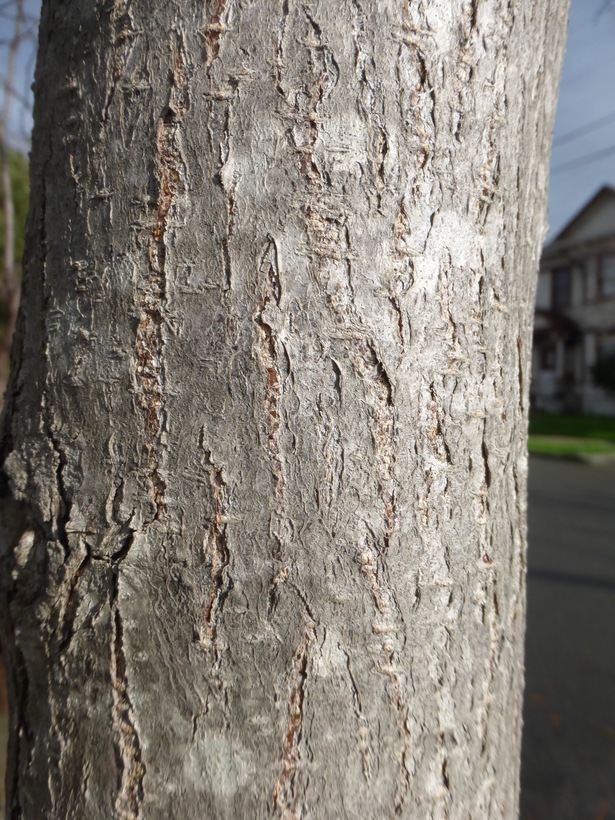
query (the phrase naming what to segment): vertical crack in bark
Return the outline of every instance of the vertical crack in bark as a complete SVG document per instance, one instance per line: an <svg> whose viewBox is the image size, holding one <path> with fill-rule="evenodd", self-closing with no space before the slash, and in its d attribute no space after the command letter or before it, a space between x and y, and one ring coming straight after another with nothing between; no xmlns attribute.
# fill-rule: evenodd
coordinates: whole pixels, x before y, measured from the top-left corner
<svg viewBox="0 0 615 820"><path fill-rule="evenodd" d="M395 423L392 385L383 365L371 344L357 340L355 344L355 363L365 388L367 401L371 413L370 424L374 448L374 464L380 496L384 510L384 523L383 546L385 550L389 548L391 539L396 527L395 483L393 474L395 459Z"/></svg>
<svg viewBox="0 0 615 820"><path fill-rule="evenodd" d="M302 108L297 94L291 117L298 125L288 132L298 156L298 168L305 181L307 193L304 215L314 278L332 314L334 325L344 330L352 360L363 385L370 415L369 423L374 449L374 468L383 510L382 534L375 544L366 540L364 550L359 547L362 572L377 609L373 630L379 641L382 660L379 670L389 678L392 706L399 715L403 737L399 757L400 771L395 799L395 811L401 813L409 789L410 733L408 729L409 706L405 692L405 680L399 665L404 632L400 611L388 581L385 558L397 525L394 470L395 460L395 421L393 387L385 367L353 306L354 296L350 278L352 258L349 234L327 174L315 152L319 136L319 107L337 84L337 67L333 56L322 42L321 29L304 9L311 28L309 44L316 84L308 92L309 105ZM381 149L382 165L386 153L384 142ZM400 245L402 265L405 251Z"/></svg>
<svg viewBox="0 0 615 820"><path fill-rule="evenodd" d="M489 454L486 442L486 420L483 424L483 431L481 443L481 451L483 463L483 473L484 477L483 480L486 489L490 488L492 479L489 464Z"/></svg>
<svg viewBox="0 0 615 820"><path fill-rule="evenodd" d="M405 682L404 675L398 663L403 646L404 631L398 605L388 584L385 568L378 565L381 561L376 544L367 539L359 556L361 571L375 604L377 612L372 627L372 631L379 641L382 660L379 670L389 678L392 704L401 717L403 737L403 744L400 754L400 771L395 798L395 812L400 814L410 786L410 753L411 741L408 723L410 709L405 691Z"/></svg>
<svg viewBox="0 0 615 820"><path fill-rule="evenodd" d="M227 532L228 515L230 505L229 490L223 476L223 470L215 465L211 451L205 451L210 467L211 483L214 495L214 517L210 525L208 536L207 551L211 565L211 588L206 608L205 637L207 643L213 647L218 661L218 651L215 644L217 635L217 623L222 612L225 600L233 585L228 569L230 561L230 553L228 545Z"/></svg>
<svg viewBox="0 0 615 820"><path fill-rule="evenodd" d="M55 519L55 532L53 533L63 548L65 560L69 557L70 547L66 528L68 524L72 504L65 484L64 473L67 462L67 457L55 432L55 422L51 413L47 406L47 400L44 393L42 399L42 409L47 431L47 435L57 459L56 476L56 485L60 501L60 508ZM46 350L47 359L49 363L49 351L47 345Z"/></svg>
<svg viewBox="0 0 615 820"><path fill-rule="evenodd" d="M79 540L80 550L69 558L66 566L67 574L71 564L76 564L76 568L69 577L64 579L58 594L63 599L61 603L58 618L58 636L59 640L58 649L61 654L68 648L73 637L75 629L75 620L80 599L77 593L77 587L80 579L90 564L91 560L91 553L83 536Z"/></svg>
<svg viewBox="0 0 615 820"><path fill-rule="evenodd" d="M376 138L375 165L376 170L375 179L375 183L377 198L377 210L380 211L382 202L382 194L386 186L386 174L385 165L387 153L389 148L386 130L379 125Z"/></svg>
<svg viewBox="0 0 615 820"><path fill-rule="evenodd" d="M58 539L63 549L65 561L68 557L70 550L66 529L70 516L71 502L66 489L64 477L64 471L67 461L65 453L57 436L56 423L48 403L48 395L54 395L51 391L52 369L49 345L49 335L48 323L45 319L43 356L46 363L45 372L45 382L48 389L42 392L41 399L41 410L48 439L57 458L56 475L56 485L61 508L56 519L54 536ZM47 208L47 182L46 177L48 160L43 164L42 179L41 224L42 268L42 279L43 297L45 308L49 307L50 297L49 286L47 280L47 232L46 228ZM49 156L52 150L51 145L49 149Z"/></svg>
<svg viewBox="0 0 615 820"><path fill-rule="evenodd" d="M235 182L232 171L231 152L231 113L233 98L238 89L240 81L238 77L230 77L227 84L223 88L214 90L208 95L211 100L210 118L217 120L216 106L220 104L222 108L223 126L219 142L219 169L214 178L223 190L226 206L226 228L221 243L223 276L221 286L221 300L227 313L226 330L230 338L236 339L236 319L233 313L232 291L233 285L233 272L231 248L236 212L236 203L234 194Z"/></svg>
<svg viewBox="0 0 615 820"><path fill-rule="evenodd" d="M278 435L281 425L281 417L282 377L274 332L267 320L267 312L280 304L281 288L277 249L273 239L269 234L260 259L258 273L261 295L259 306L255 315L255 321L259 328L259 340L256 351L259 362L265 376L265 399L264 403L268 430L268 448L274 479L274 495L277 501L282 501L285 484L281 443Z"/></svg>
<svg viewBox="0 0 615 820"><path fill-rule="evenodd" d="M205 65L206 70L209 70L212 64L218 55L220 46L220 38L222 34L226 30L222 20L227 4L227 0L214 0L214 12L209 18L207 8L211 0L205 0L204 4L202 17L203 23L202 31L204 40L206 54Z"/></svg>
<svg viewBox="0 0 615 820"><path fill-rule="evenodd" d="M493 553L493 531L489 532L487 516L489 512L489 493L493 478L489 462L489 452L486 439L486 418L483 423L481 443L481 452L483 471L483 477L479 490L479 511L480 541L479 546L481 563L488 575L484 582L479 598L479 603L482 609L482 621L488 624L490 640L486 674L483 689L483 699L480 712L481 740L481 755L487 751L487 735L490 724L490 714L493 695L492 692L498 666L497 659L500 651L502 640L501 620L497 592L496 564L492 557Z"/></svg>
<svg viewBox="0 0 615 820"><path fill-rule="evenodd" d="M427 436L435 455L441 460L450 463L452 459L450 450L443 433L440 410L438 406L437 396L435 388L435 383L431 382L429 387L430 393L430 409L433 419L433 425L428 432Z"/></svg>
<svg viewBox="0 0 615 820"><path fill-rule="evenodd" d="M117 816L122 820L135 820L139 817L143 794L143 781L145 773L145 766L142 760L140 741L132 717L132 708L128 692L125 658L123 644L123 627L118 604L118 568L114 573L113 587L110 604L111 608L111 647L110 670L112 686L113 707L112 712L114 728L118 738L117 743L121 768L121 781L115 804Z"/></svg>
<svg viewBox="0 0 615 820"><path fill-rule="evenodd" d="M353 695L353 700L355 707L355 712L359 726L359 749L362 759L362 765L364 778L368 783L371 777L372 761L369 737L369 725L363 713L362 705L359 691L351 669L350 655L346 650L342 650L346 658L346 665Z"/></svg>
<svg viewBox="0 0 615 820"><path fill-rule="evenodd" d="M110 29L109 38L113 45L110 51L110 60L107 66L107 80L108 88L101 118L102 125L106 126L109 121L111 106L115 96L119 81L128 62L133 48L133 21L130 9L130 4L123 0L116 0L112 3L103 5L101 16L106 12L110 15ZM128 41L128 48L124 47Z"/></svg>
<svg viewBox="0 0 615 820"><path fill-rule="evenodd" d="M428 31L413 22L409 4L406 4L405 17L402 27L402 35L395 38L399 41L397 56L397 76L399 92L399 110L405 124L406 138L414 150L417 178L427 179L434 153L435 143L435 128L434 115L435 99L434 88L429 78L426 54L431 50L425 47L424 38L429 35ZM418 14L422 15L422 9L418 6Z"/></svg>
<svg viewBox="0 0 615 820"><path fill-rule="evenodd" d="M318 494L319 507L323 505L325 515L324 520L332 539L336 538L341 512L337 503L343 490L343 477L345 466L344 460L345 456L343 443L339 425L334 418L327 417L323 432L323 445L322 450L324 462L324 473ZM336 392L341 406L341 391L336 383ZM337 371L335 365L333 371L337 380Z"/></svg>
<svg viewBox="0 0 615 820"><path fill-rule="evenodd" d="M487 662L487 673L484 686L483 702L481 709L481 755L485 754L489 747L487 735L492 722L490 718L491 706L493 698L493 684L495 680L498 667L498 658L502 644L502 632L500 626L501 619L497 591L497 580L494 563L486 552L482 559L492 574L490 581L491 588L491 595L487 601L487 594L483 603L484 611L489 607L489 627L490 641L489 654Z"/></svg>
<svg viewBox="0 0 615 820"><path fill-rule="evenodd" d="M230 298L230 292L232 289L232 267L229 243L233 233L236 206L232 190L227 190L223 185L226 197L227 217L226 234L222 241L222 245L224 276L224 284L225 298L227 302ZM230 105L227 109L225 120L226 150L226 155L220 157L224 165L228 157L229 117ZM227 304L227 310L229 309Z"/></svg>
<svg viewBox="0 0 615 820"><path fill-rule="evenodd" d="M310 94L310 103L307 111L296 110L293 118L298 121L305 120L307 137L303 145L292 139L300 155L299 167L306 182L309 200L305 208L306 230L314 258L315 278L333 315L335 324L347 329L355 366L365 386L367 399L371 412L371 428L376 460L376 470L385 518L384 547L388 547L391 536L395 528L395 497L393 473L394 457L394 417L392 387L389 377L373 346L367 339L353 305L353 294L350 280L351 260L350 238L345 221L337 206L326 174L320 167L314 150L319 136L318 109L337 83L339 72L334 57L322 42L320 28L306 10L305 13L316 38L312 46L316 83Z"/></svg>
<svg viewBox="0 0 615 820"><path fill-rule="evenodd" d="M29 670L32 648L29 636L32 625L28 621L34 607L32 594L42 585L44 565L40 565L40 582L33 583L35 570L31 563L36 547L37 533L32 530L31 511L29 505L4 498L0 518L0 630L5 660L7 686L9 698L9 716L10 728L7 752L5 780L6 792L6 817L19 818L23 817L21 774L30 768L36 742L35 725L30 724L29 705L32 691ZM40 794L41 805L48 804L47 796ZM49 655L47 643L45 650L47 662ZM44 700L44 695L39 687L38 694ZM6 475L2 474L2 480L6 482ZM39 532L38 537L45 537Z"/></svg>
<svg viewBox="0 0 615 820"><path fill-rule="evenodd" d="M371 428L376 460L376 470L385 518L384 547L388 548L391 535L395 528L395 495L393 473L394 457L394 426L393 391L389 377L373 346L369 341L353 306L353 295L349 272L351 268L351 253L350 238L345 221L337 206L326 173L321 169L314 151L319 136L318 111L321 104L332 91L337 83L339 72L334 57L322 42L320 28L306 10L305 12L315 37L312 48L316 81L310 95L310 103L307 111L295 110L292 117L297 121L305 120L307 137L302 145L293 137L294 146L299 151L299 168L306 182L309 200L305 207L306 229L311 249L314 255L314 273L317 282L333 315L335 324L348 330L354 364L365 386L367 401L371 411Z"/></svg>
<svg viewBox="0 0 615 820"><path fill-rule="evenodd" d="M519 406L522 414L525 414L525 401L524 394L525 390L524 383L524 364L523 347L520 335L517 339L517 350L518 360L517 364L518 368L519 403Z"/></svg>
<svg viewBox="0 0 615 820"><path fill-rule="evenodd" d="M282 298L282 289L277 246L273 237L268 234L259 258L257 276L260 298L254 320L258 327L258 340L255 346L256 357L264 378L264 407L267 441L267 449L273 481L273 494L276 505L270 521L277 519L277 526L271 528L278 543L277 553L273 557L276 562L283 558L286 546L289 541L288 523L285 519L287 504L285 497L285 487L286 483L283 444L282 414L283 382L285 375L290 372L290 362L283 345L278 343L274 329L276 311ZM282 586L288 579L290 571L286 565L273 573L267 596L267 607L268 617L272 617L275 611Z"/></svg>
<svg viewBox="0 0 615 820"><path fill-rule="evenodd" d="M282 15L279 32L275 47L276 82L276 90L284 97L286 96L282 85L282 69L284 61L284 38L289 10L288 0L283 0L282 5Z"/></svg>
<svg viewBox="0 0 615 820"><path fill-rule="evenodd" d="M412 234L403 198L400 203L398 214L393 226L393 240L395 251L395 257L393 263L394 280L392 293L389 298L396 311L398 319L398 328L402 350L411 340L411 329L407 313L402 309L401 300L402 295L414 285L414 264L408 243L408 237Z"/></svg>
<svg viewBox="0 0 615 820"><path fill-rule="evenodd" d="M172 36L173 80L167 112L158 123L156 142L157 171L159 182L157 217L149 245L149 264L139 296L140 316L136 334L137 378L141 405L144 415L144 428L147 438L147 471L156 508L155 519L164 513L166 484L161 474L161 443L163 423L164 381L163 338L164 303L166 296L166 238L171 212L179 197L185 190L185 171L180 142L180 128L182 119L188 107L188 70L181 36L176 32Z"/></svg>
<svg viewBox="0 0 615 820"><path fill-rule="evenodd" d="M308 663L310 650L315 638L314 627L310 624L306 629L303 640L298 647L293 658L289 677L291 690L288 705L286 727L282 745L282 767L273 790L273 808L284 818L291 820L301 817L302 813L297 807L299 797L295 788L295 779L300 757L299 745L302 739Z"/></svg>
<svg viewBox="0 0 615 820"><path fill-rule="evenodd" d="M482 144L484 160L477 174L482 184L481 190L475 206L476 223L481 226L485 226L491 204L498 193L498 187L500 171L500 159L496 146L498 141L496 137L497 132L504 123L504 118L495 107L493 115L484 130Z"/></svg>
<svg viewBox="0 0 615 820"><path fill-rule="evenodd" d="M477 521L481 529L481 537L479 543L479 556L483 555L487 548L487 515L489 511L488 490L491 484L491 472L488 461L488 449L486 443L486 416L484 416L481 443L481 457L483 472L482 480L478 490L478 516Z"/></svg>

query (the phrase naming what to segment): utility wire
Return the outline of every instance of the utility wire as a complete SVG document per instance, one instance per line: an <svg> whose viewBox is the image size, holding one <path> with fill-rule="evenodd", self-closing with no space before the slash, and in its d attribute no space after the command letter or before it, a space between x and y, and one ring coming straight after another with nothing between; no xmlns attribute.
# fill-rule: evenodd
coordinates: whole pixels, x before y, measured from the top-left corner
<svg viewBox="0 0 615 820"><path fill-rule="evenodd" d="M611 122L615 121L615 111L610 114L602 117L588 123L584 126L574 129L554 139L553 144L554 147L570 142L578 137L591 132Z"/></svg>
<svg viewBox="0 0 615 820"><path fill-rule="evenodd" d="M595 152L584 157L554 166L551 170L551 175L576 168L588 164L592 163L601 159L615 154L615 145L613 145L608 148L601 151Z"/></svg>

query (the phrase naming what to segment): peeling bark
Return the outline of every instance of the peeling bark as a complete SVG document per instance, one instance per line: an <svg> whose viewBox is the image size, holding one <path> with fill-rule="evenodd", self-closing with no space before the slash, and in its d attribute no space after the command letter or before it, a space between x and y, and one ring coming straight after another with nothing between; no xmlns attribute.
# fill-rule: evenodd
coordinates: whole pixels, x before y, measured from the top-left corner
<svg viewBox="0 0 615 820"><path fill-rule="evenodd" d="M523 0L303 3L275 0L147 3L43 3L33 142L31 208L21 304L2 428L1 570L2 641L10 672L9 817L167 818L238 817L513 817L517 814L525 590L525 445L533 295L539 251L545 233L548 156L565 30L566 3Z"/></svg>

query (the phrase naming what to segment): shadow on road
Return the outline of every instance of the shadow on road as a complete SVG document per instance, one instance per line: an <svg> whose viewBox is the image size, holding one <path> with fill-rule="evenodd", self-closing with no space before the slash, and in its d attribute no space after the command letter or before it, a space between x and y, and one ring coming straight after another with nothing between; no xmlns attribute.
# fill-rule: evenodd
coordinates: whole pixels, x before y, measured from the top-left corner
<svg viewBox="0 0 615 820"><path fill-rule="evenodd" d="M615 817L615 580L615 470L536 458L531 461L529 495L528 615L526 642L526 691L524 711L521 812L522 820L609 820Z"/></svg>

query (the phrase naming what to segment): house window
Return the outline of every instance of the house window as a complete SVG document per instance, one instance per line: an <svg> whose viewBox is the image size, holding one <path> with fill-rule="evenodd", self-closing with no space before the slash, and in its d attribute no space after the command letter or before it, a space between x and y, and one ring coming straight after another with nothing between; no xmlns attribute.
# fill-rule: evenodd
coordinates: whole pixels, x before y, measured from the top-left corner
<svg viewBox="0 0 615 820"><path fill-rule="evenodd" d="M600 339L599 350L599 358L607 358L615 355L615 334L611 333L609 334L603 334Z"/></svg>
<svg viewBox="0 0 615 820"><path fill-rule="evenodd" d="M555 370L556 364L556 347L554 343L550 342L547 342L540 346L540 367L542 371L550 371Z"/></svg>
<svg viewBox="0 0 615 820"><path fill-rule="evenodd" d="M572 286L572 273L570 268L560 268L553 271L552 276L552 305L553 309L559 309L567 307L571 304Z"/></svg>
<svg viewBox="0 0 615 820"><path fill-rule="evenodd" d="M600 288L601 296L605 298L611 298L615 297L615 255L606 255L601 258L600 273Z"/></svg>

